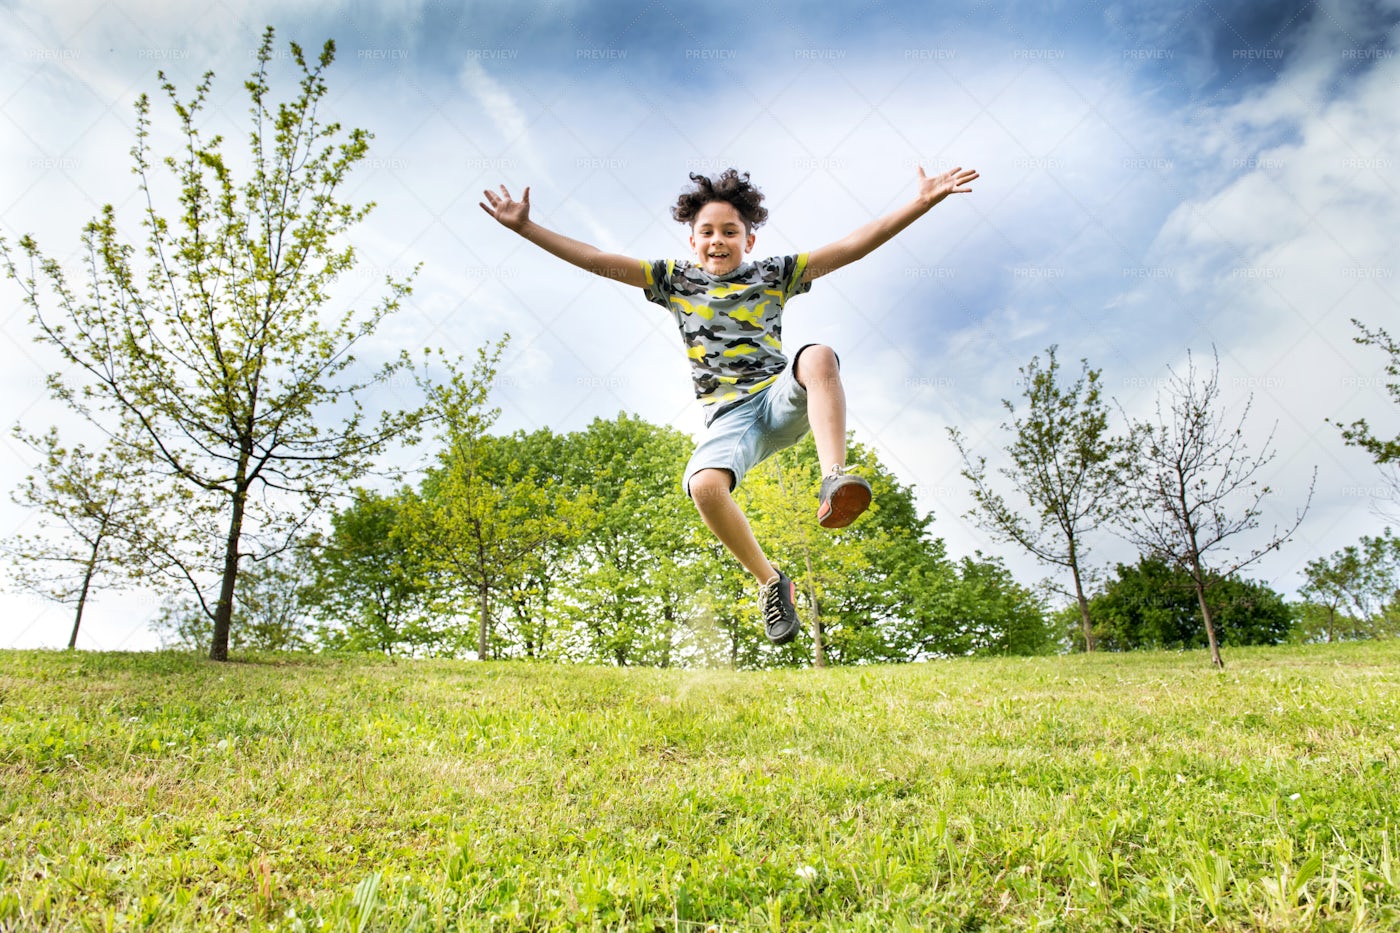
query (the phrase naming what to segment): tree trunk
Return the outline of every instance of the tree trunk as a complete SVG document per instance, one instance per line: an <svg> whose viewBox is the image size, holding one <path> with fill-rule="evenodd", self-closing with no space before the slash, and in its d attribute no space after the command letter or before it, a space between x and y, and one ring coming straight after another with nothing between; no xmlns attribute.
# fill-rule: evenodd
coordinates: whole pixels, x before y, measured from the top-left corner
<svg viewBox="0 0 1400 933"><path fill-rule="evenodd" d="M479 607L478 659L483 661L488 659L489 629L489 588L484 580L478 585Z"/></svg>
<svg viewBox="0 0 1400 933"><path fill-rule="evenodd" d="M826 666L823 632L812 567L805 531L803 535L804 558L807 574L808 593L811 616L811 630L813 641L813 667L822 668Z"/></svg>
<svg viewBox="0 0 1400 933"><path fill-rule="evenodd" d="M1193 578L1193 583L1202 613L1210 651L1212 665L1218 669L1223 669L1223 661L1221 655L1214 625L1207 603L1204 585L1202 581L1200 566L1198 560L1195 564L1196 568L1196 574Z"/></svg>
<svg viewBox="0 0 1400 933"><path fill-rule="evenodd" d="M209 656L212 661L228 661L232 614L240 558L239 551L247 490L240 480L232 499L232 511L226 543L223 574L219 599L215 611L212 643ZM240 478L245 468L245 464L240 464Z"/></svg>
<svg viewBox="0 0 1400 933"><path fill-rule="evenodd" d="M672 655L674 648L674 634L676 626L676 613L674 608L669 602L664 605L663 612L663 618L666 624L665 630L666 646L659 661L659 666L663 669L670 669L672 662Z"/></svg>
<svg viewBox="0 0 1400 933"><path fill-rule="evenodd" d="M1195 525L1191 518L1192 513L1187 497L1185 478L1178 468L1176 476L1178 480L1175 501L1180 510L1181 520L1186 531L1191 565L1191 576L1201 610L1211 656L1212 665L1218 669L1224 669L1212 617L1207 604L1205 589L1205 576L1200 557L1200 549Z"/></svg>
<svg viewBox="0 0 1400 933"><path fill-rule="evenodd" d="M76 607L74 622L67 647L71 650L76 648L76 642L92 579L96 571L99 552L103 536L99 534L93 544L90 556L86 565L78 601Z"/></svg>
<svg viewBox="0 0 1400 933"><path fill-rule="evenodd" d="M1095 651L1095 645L1088 601L1083 591L1082 579L1073 541L1070 545L1070 566L1074 583L1077 603L1079 608L1083 633L1085 641L1085 652L1089 653Z"/></svg>

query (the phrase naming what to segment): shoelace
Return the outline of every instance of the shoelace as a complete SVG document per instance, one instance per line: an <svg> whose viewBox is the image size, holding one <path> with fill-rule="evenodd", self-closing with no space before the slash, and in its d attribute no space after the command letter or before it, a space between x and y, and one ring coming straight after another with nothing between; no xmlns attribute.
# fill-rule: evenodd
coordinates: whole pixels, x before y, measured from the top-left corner
<svg viewBox="0 0 1400 933"><path fill-rule="evenodd" d="M780 587L783 580L779 579L770 584L761 585L761 596L763 603L765 626L770 628L783 622L784 618L783 606L781 598Z"/></svg>

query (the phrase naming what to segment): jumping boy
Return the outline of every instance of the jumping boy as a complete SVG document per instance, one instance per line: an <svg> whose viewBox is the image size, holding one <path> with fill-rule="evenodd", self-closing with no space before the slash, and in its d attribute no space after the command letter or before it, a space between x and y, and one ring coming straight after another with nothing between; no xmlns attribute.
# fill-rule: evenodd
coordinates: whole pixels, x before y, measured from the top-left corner
<svg viewBox="0 0 1400 933"><path fill-rule="evenodd" d="M929 178L919 167L915 199L887 215L862 226L844 238L812 252L751 262L744 260L755 244L755 231L768 217L761 192L749 182L749 175L730 168L715 178L691 173L692 187L681 194L671 212L675 220L689 225L693 261L643 261L603 251L531 222L528 186L516 202L502 184L498 193L487 191L481 207L503 225L552 254L589 272L644 289L647 299L671 310L687 348L696 395L704 407L706 429L685 471L683 485L709 528L757 581L766 635L775 645L790 642L800 629L792 581L769 562L731 493L749 469L812 431L824 477L819 491L818 523L827 528L846 527L868 507L872 493L865 479L846 473L846 406L836 353L824 344L805 344L788 360L781 348L781 317L788 298L808 291L813 280L870 254L950 194L967 192L979 173L959 167Z"/></svg>

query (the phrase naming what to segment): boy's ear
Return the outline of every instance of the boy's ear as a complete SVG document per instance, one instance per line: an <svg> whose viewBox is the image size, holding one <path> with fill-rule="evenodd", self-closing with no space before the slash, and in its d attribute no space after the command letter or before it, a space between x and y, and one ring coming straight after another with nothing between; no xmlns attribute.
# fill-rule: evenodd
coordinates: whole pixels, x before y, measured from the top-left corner
<svg viewBox="0 0 1400 933"><path fill-rule="evenodd" d="M745 252L751 252L754 246L756 239L756 234L752 232L749 232L746 237L746 241Z"/></svg>

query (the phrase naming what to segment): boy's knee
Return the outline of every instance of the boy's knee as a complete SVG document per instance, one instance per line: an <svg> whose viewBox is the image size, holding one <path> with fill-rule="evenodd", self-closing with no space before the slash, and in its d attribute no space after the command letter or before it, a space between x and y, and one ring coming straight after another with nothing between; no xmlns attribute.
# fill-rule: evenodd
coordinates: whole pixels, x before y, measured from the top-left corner
<svg viewBox="0 0 1400 933"><path fill-rule="evenodd" d="M715 468L706 468L698 471L689 479L688 488L690 497L701 511L718 500L730 497L733 483L732 474L727 470Z"/></svg>
<svg viewBox="0 0 1400 933"><path fill-rule="evenodd" d="M839 382L840 376L839 358L831 347L821 344L812 344L803 349L798 360L795 376L800 385L810 390L819 382Z"/></svg>

